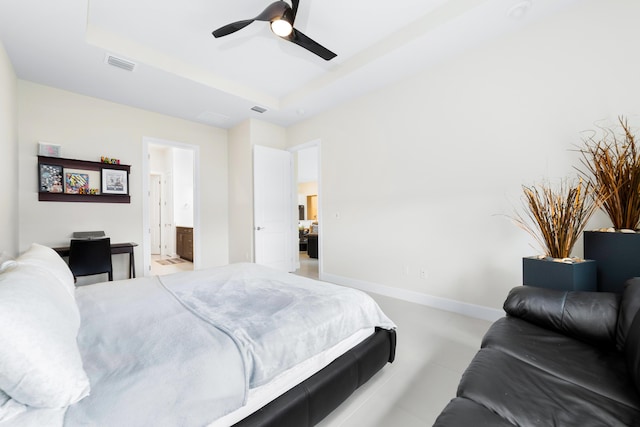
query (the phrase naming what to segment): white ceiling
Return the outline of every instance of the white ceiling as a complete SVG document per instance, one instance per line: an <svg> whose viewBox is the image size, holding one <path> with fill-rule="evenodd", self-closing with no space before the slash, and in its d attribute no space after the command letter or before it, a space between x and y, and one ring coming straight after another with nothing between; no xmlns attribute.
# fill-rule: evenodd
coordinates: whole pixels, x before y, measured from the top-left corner
<svg viewBox="0 0 640 427"><path fill-rule="evenodd" d="M407 77L498 36L505 36L547 16L574 5L579 0L404 0L397 2L378 0L301 0L294 27L339 55L331 61L325 61L297 45L282 40L272 34L266 22L256 22L231 35L216 39L210 33L227 23L252 18L260 13L273 0L14 0L0 3L0 36L19 78L165 114L229 129L250 116L287 127L347 100ZM132 73L104 63L108 53L138 64ZM263 115L250 110L254 105L267 109ZM528 13L520 17L514 16L528 7Z"/></svg>

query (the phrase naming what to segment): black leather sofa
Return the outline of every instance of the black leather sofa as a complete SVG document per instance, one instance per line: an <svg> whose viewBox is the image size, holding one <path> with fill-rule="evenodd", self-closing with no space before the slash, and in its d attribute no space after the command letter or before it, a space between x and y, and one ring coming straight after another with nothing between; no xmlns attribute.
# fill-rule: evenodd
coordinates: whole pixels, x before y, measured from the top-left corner
<svg viewBox="0 0 640 427"><path fill-rule="evenodd" d="M308 245L307 246L307 253L310 258L318 258L318 234L316 233L309 233L307 236Z"/></svg>
<svg viewBox="0 0 640 427"><path fill-rule="evenodd" d="M456 426L640 426L640 294L640 277L627 282L623 294L588 292L569 292L522 286L512 289L503 305L507 316L496 321L484 336L480 350L464 373L458 387L457 397L450 401L434 423L436 427Z"/></svg>

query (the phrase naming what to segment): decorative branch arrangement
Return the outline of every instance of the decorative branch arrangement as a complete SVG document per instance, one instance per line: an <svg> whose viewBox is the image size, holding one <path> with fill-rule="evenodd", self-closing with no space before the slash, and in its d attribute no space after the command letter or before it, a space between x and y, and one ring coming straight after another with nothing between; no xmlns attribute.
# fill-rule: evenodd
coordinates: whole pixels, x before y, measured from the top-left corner
<svg viewBox="0 0 640 427"><path fill-rule="evenodd" d="M604 127L602 136L598 138L595 133L585 140L585 147L580 150L583 156L582 161L588 172L579 171L593 188L596 201L608 215L615 229L621 229L636 230L640 221L640 150L626 119L620 115L618 120L622 129L622 133Z"/></svg>
<svg viewBox="0 0 640 427"><path fill-rule="evenodd" d="M599 205L592 198L593 186L589 183L584 184L581 178L577 184L573 181L563 180L557 189L552 188L548 182L532 186L523 185L525 216L517 213L513 219L517 225L531 235L536 240L543 250L546 256L554 258L569 258L573 247L583 231L587 222Z"/></svg>

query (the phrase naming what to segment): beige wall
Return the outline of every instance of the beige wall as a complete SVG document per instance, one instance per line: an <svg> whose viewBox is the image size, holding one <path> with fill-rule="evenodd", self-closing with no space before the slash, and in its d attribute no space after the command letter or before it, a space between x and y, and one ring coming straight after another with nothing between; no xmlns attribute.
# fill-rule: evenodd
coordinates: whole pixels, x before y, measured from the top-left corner
<svg viewBox="0 0 640 427"><path fill-rule="evenodd" d="M327 112L289 129L288 140L291 146L321 138L323 213L323 263L326 275L372 285L413 297L425 295L499 309L509 288L521 283L521 257L539 253L531 239L506 218L520 202L520 185L572 175L579 160L574 145L580 143L580 131L592 128L597 120L613 121L618 114L628 114L632 123L640 129L640 57L634 54L640 30L635 21L640 14L640 2L588 0L567 12L465 54L438 67ZM427 273L424 279L419 276L422 268Z"/></svg>
<svg viewBox="0 0 640 427"><path fill-rule="evenodd" d="M3 165L0 169L0 181L2 185L0 192L0 253L4 252L11 257L18 254L18 231L16 226L18 215L18 134L17 129L18 125L17 106L17 80L11 63L1 42L0 43L0 151L2 153Z"/></svg>
<svg viewBox="0 0 640 427"><path fill-rule="evenodd" d="M201 177L201 267L221 265L228 263L227 172L227 131L219 129L24 81L18 82L19 157L19 249L24 250L33 242L54 246L67 244L72 232L78 230L104 230L113 241L142 243L142 146L143 136L199 146ZM62 157L99 161L101 155L120 159L122 163L131 165L130 186L131 204L37 202L37 141L45 141L62 145ZM123 278L126 270L125 256L115 262L115 278ZM142 270L142 246L136 249L136 261L138 273Z"/></svg>
<svg viewBox="0 0 640 427"><path fill-rule="evenodd" d="M253 241L253 146L258 145L282 149L286 149L286 129L278 126L254 119L249 119L238 125L229 131L229 224L230 241L229 246L229 258L231 263L237 262L254 261Z"/></svg>
<svg viewBox="0 0 640 427"><path fill-rule="evenodd" d="M252 153L250 121L246 120L229 131L229 228L229 257L231 263L253 261L253 198L252 165Z"/></svg>

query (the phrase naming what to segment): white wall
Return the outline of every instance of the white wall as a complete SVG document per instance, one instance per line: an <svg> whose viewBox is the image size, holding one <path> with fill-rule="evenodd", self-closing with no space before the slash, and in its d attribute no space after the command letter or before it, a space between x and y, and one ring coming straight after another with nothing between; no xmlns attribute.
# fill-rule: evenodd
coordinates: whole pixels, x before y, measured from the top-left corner
<svg viewBox="0 0 640 427"><path fill-rule="evenodd" d="M67 244L73 230L104 230L113 241L142 243L142 140L146 137L182 142L199 146L202 175L201 192L201 267L224 265L228 262L227 173L227 134L225 130L207 126L24 81L18 82L19 158L19 192L20 206L18 226L20 251L26 249L32 241L53 246ZM37 142L40 140L61 144L63 157L98 161L101 155L120 159L122 163L131 165L130 184L131 204L37 202ZM115 279L126 277L126 256L119 260L114 259ZM137 271L142 269L142 247L136 250Z"/></svg>
<svg viewBox="0 0 640 427"><path fill-rule="evenodd" d="M314 182L318 180L318 147L314 146L296 151L297 159L297 182L299 183Z"/></svg>
<svg viewBox="0 0 640 427"><path fill-rule="evenodd" d="M618 114L629 114L631 123L640 128L640 57L636 54L640 31L636 21L640 13L640 2L591 0L506 38L500 39L405 81L336 108L289 129L288 136L290 146L321 138L324 271L330 276L377 286L406 295L427 295L500 309L509 288L521 283L521 257L538 253L529 237L506 218L520 202L520 186L547 178L554 179L574 174L579 159L574 147L581 142L580 133L602 119L613 121ZM420 277L420 269L426 270L426 280Z"/></svg>
<svg viewBox="0 0 640 427"><path fill-rule="evenodd" d="M3 165L0 169L0 181L2 185L0 192L0 253L5 252L12 257L18 254L18 231L16 226L18 218L18 146L17 79L12 65L1 42L0 43L0 95L0 134L0 150L3 160Z"/></svg>
<svg viewBox="0 0 640 427"><path fill-rule="evenodd" d="M193 177L194 173L193 162L193 152L189 150L173 148L174 178L174 193L173 197L174 201L174 221L176 226L189 227L193 227L194 221Z"/></svg>

